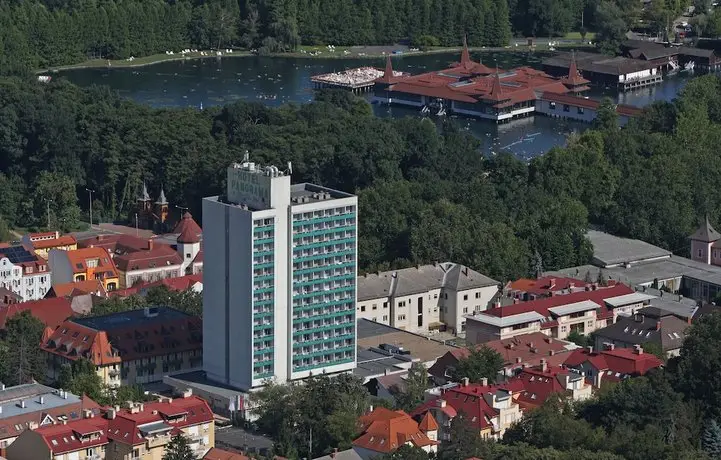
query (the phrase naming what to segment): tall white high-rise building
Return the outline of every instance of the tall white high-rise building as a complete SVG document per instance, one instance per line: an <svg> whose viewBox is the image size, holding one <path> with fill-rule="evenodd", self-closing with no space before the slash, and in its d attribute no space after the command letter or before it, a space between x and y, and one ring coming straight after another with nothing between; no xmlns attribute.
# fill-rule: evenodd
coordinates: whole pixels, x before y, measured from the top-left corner
<svg viewBox="0 0 721 460"><path fill-rule="evenodd" d="M262 386L268 378L283 382L320 374L348 371L356 366L356 321L355 312L357 261L357 196L307 183L291 185L290 171L284 172L273 166L262 167L247 160L240 164L232 164L227 171L227 190L224 196L208 197L203 200L204 287L203 292L203 366L208 378L244 390Z"/></svg>

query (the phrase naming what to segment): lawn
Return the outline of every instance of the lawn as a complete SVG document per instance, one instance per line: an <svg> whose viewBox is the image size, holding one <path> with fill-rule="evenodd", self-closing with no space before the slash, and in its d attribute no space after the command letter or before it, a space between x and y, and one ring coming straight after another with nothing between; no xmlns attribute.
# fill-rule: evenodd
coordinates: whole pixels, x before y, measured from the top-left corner
<svg viewBox="0 0 721 460"><path fill-rule="evenodd" d="M582 38L580 32L569 32L562 38L567 39L581 40ZM595 36L595 32L587 32L585 38L586 40L590 41L594 40Z"/></svg>

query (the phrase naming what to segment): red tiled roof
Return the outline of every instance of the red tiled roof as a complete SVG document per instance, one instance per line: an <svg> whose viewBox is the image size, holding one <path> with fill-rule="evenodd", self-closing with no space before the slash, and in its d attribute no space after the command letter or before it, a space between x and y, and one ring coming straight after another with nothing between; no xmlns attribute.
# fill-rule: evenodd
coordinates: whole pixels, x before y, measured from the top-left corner
<svg viewBox="0 0 721 460"><path fill-rule="evenodd" d="M137 251L115 256L114 261L118 269L124 272L156 268L160 268L169 266L182 265L182 259L180 255L168 245L159 245L149 250Z"/></svg>
<svg viewBox="0 0 721 460"><path fill-rule="evenodd" d="M28 311L42 322L46 326L54 328L73 315L74 313L72 309L70 300L65 298L46 298L38 300L0 306L0 329L4 329L8 319L23 311Z"/></svg>
<svg viewBox="0 0 721 460"><path fill-rule="evenodd" d="M536 312L545 317L550 317L549 308L557 307L587 300L594 302L600 306L605 308L604 299L627 294L635 292L626 285L619 284L611 287L600 287L595 290L583 291L570 294L539 299L487 310L483 313L499 317L506 317L523 313Z"/></svg>
<svg viewBox="0 0 721 460"><path fill-rule="evenodd" d="M115 418L107 421L109 422L107 435L109 439L126 444L136 445L146 442L138 426L150 423L163 422L173 427L173 432L178 433L178 429L210 422L215 418L207 402L195 395L182 398L165 399L161 401L143 403L142 411L135 413L130 409L122 409L116 413Z"/></svg>
<svg viewBox="0 0 721 460"><path fill-rule="evenodd" d="M577 68L575 57L573 54L569 68L569 72L566 77L562 78L562 82L568 85L577 87L583 85L587 85L590 81L582 77L580 73ZM583 89L589 89L587 86Z"/></svg>
<svg viewBox="0 0 721 460"><path fill-rule="evenodd" d="M193 264L199 263L203 263L203 250L201 249L197 254L193 261Z"/></svg>
<svg viewBox="0 0 721 460"><path fill-rule="evenodd" d="M597 110L600 104L600 101L583 97L575 96L568 94L561 94L554 92L553 93L544 90L540 97L541 100L563 104L575 107L580 107L591 110ZM622 104L616 104L616 112L620 115L632 117L636 117L641 115L643 111L641 108Z"/></svg>
<svg viewBox="0 0 721 460"><path fill-rule="evenodd" d="M359 422L361 426L362 435L353 441L353 445L373 451L385 453L391 452L408 442L417 447L421 447L438 444L438 442L430 440L427 435L420 430L418 424L406 413L402 411L393 411L379 406L369 414L360 417Z"/></svg>
<svg viewBox="0 0 721 460"><path fill-rule="evenodd" d="M565 342L552 338L540 332L534 332L513 337L508 339L496 340L485 343L484 345L496 351L503 357L505 365L515 365L520 366L525 363L530 366L534 366L540 364L540 359L545 359L549 361L558 355L559 365L564 359L568 350Z"/></svg>
<svg viewBox="0 0 721 460"><path fill-rule="evenodd" d="M77 239L72 235L64 235L57 238L49 239L36 240L32 240L32 234L31 236L31 242L32 246L36 249L46 249L77 244Z"/></svg>
<svg viewBox="0 0 721 460"><path fill-rule="evenodd" d="M575 350L566 360L564 364L569 367L576 367L581 366L584 362L588 362L599 371L604 370L608 370L625 375L644 375L650 370L663 366L663 362L659 358L652 354L643 352L639 354L632 349L623 348L619 348L612 350L605 350L598 353L592 352L585 348Z"/></svg>
<svg viewBox="0 0 721 460"><path fill-rule="evenodd" d="M250 460L250 458L242 454L231 452L213 447L206 454L203 458L203 460Z"/></svg>
<svg viewBox="0 0 721 460"><path fill-rule="evenodd" d="M437 400L431 400L426 402L411 412L412 417L419 416L432 409L440 410L451 418L456 416L458 412L463 412L472 426L480 430L492 427L491 419L498 415L499 411L491 406L483 395L493 395L499 390L505 390L504 386L492 385L483 386L479 384L471 384L465 387L461 386L453 388L447 390L440 399L446 400L446 407L439 407Z"/></svg>
<svg viewBox="0 0 721 460"><path fill-rule="evenodd" d="M509 380L508 385L519 390L516 400L524 409L538 407L553 394L564 393L566 390L565 380L566 376L578 378L578 374L573 373L559 366L550 366L544 371L540 369L530 368L525 369L518 375Z"/></svg>
<svg viewBox="0 0 721 460"><path fill-rule="evenodd" d="M153 287L164 286L171 290L178 291L184 291L192 288L197 283L203 283L203 276L201 272L197 274L187 275L179 277L169 278L150 283L142 283L127 289L112 291L111 296L127 297L128 296L138 294Z"/></svg>
<svg viewBox="0 0 721 460"><path fill-rule="evenodd" d="M72 412L81 417L84 410L92 410L97 413L99 413L100 406L94 401L83 394L79 402L74 402L64 405L50 408L39 406L37 410L18 415L5 418L2 419L2 430L0 430L0 440L19 436L32 423L39 427L44 420L49 417L54 421L58 420L58 416L64 415L69 417Z"/></svg>
<svg viewBox="0 0 721 460"><path fill-rule="evenodd" d="M506 288L509 290L539 295L551 295L551 293L569 289L585 287L587 283L578 279L559 277L547 276L535 279L522 278L507 284Z"/></svg>
<svg viewBox="0 0 721 460"><path fill-rule="evenodd" d="M434 431L438 431L439 427L436 421L430 412L426 412L418 426L419 426L419 429L425 432Z"/></svg>
<svg viewBox="0 0 721 460"><path fill-rule="evenodd" d="M71 297L75 295L79 295L93 293L91 294L99 293L104 296L107 293L101 281L92 279L90 280L58 284L53 286L52 289L56 297Z"/></svg>
<svg viewBox="0 0 721 460"><path fill-rule="evenodd" d="M35 432L40 435L54 456L69 452L73 452L89 448L107 444L108 442L108 420L98 417L94 417L61 424L51 425L38 428ZM82 441L81 436L91 433L98 433L97 439Z"/></svg>
<svg viewBox="0 0 721 460"><path fill-rule="evenodd" d="M85 273L89 270L99 273L106 273L105 277L117 277L117 271L112 259L106 249L97 247L87 247L69 251L63 251L67 258L74 273ZM91 268L87 266L87 260L97 260L97 267Z"/></svg>
<svg viewBox="0 0 721 460"><path fill-rule="evenodd" d="M149 248L149 239L126 234L104 234L94 237L78 241L78 247L81 248L95 247L107 249L109 253L116 254L122 254L150 249Z"/></svg>
<svg viewBox="0 0 721 460"><path fill-rule="evenodd" d="M191 213L186 211L183 215L181 219L176 225L172 233L181 234L189 228L191 233L198 235L202 234L202 230L192 217Z"/></svg>
<svg viewBox="0 0 721 460"><path fill-rule="evenodd" d="M121 358L111 344L105 331L98 331L71 321L65 321L52 331L46 330L40 348L47 352L62 356L72 361L82 358L88 359L98 366L122 362Z"/></svg>
<svg viewBox="0 0 721 460"><path fill-rule="evenodd" d="M193 244L201 242L201 232L194 229L192 225L186 225L181 232L177 238L177 243L188 244Z"/></svg>

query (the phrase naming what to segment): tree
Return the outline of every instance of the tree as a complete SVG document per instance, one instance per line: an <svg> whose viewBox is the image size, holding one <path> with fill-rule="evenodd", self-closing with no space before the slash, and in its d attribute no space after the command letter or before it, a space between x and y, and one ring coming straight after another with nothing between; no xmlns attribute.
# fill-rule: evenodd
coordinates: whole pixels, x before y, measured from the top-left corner
<svg viewBox="0 0 721 460"><path fill-rule="evenodd" d="M175 434L170 442L165 447L165 451L162 458L164 460L197 460L198 458L191 449L187 439L182 433Z"/></svg>
<svg viewBox="0 0 721 460"><path fill-rule="evenodd" d="M98 402L103 402L105 395L103 383L101 378L97 373L95 365L89 360L83 358L75 361L70 365L64 365L57 383L59 387L63 388L77 395L85 395Z"/></svg>
<svg viewBox="0 0 721 460"><path fill-rule="evenodd" d="M709 419L706 423L701 440L701 445L704 451L708 454L711 459L721 459L721 429L715 419Z"/></svg>
<svg viewBox="0 0 721 460"><path fill-rule="evenodd" d="M7 320L4 332L4 337L0 351L0 362L2 362L0 369L3 373L0 377L1 381L8 385L15 385L29 383L35 380L44 381L46 364L43 353L39 347L44 329L43 323L28 311L23 311Z"/></svg>
<svg viewBox="0 0 721 460"><path fill-rule="evenodd" d="M465 413L459 412L451 421L450 427L448 431L449 439L441 444L437 456L438 460L450 460L467 459L473 457L480 456L480 452L483 444L479 432L472 426Z"/></svg>
<svg viewBox="0 0 721 460"><path fill-rule="evenodd" d="M599 3L596 10L596 22L597 26L596 41L596 45L602 53L613 54L620 52L620 45L624 39L628 28L627 24L624 20L625 15L621 9L613 1L605 0Z"/></svg>
<svg viewBox="0 0 721 460"><path fill-rule="evenodd" d="M394 451L374 458L381 460L429 460L429 454L419 447L404 444Z"/></svg>
<svg viewBox="0 0 721 460"><path fill-rule="evenodd" d="M52 229L60 229L65 232L78 228L81 212L77 204L78 200L73 182L70 178L58 173L43 171L37 179L34 186L34 214L36 218L35 225Z"/></svg>
<svg viewBox="0 0 721 460"><path fill-rule="evenodd" d="M487 378L489 382L494 382L498 376L499 372L503 369L504 361L501 355L494 350L484 345L477 347L469 348L467 356L458 360L457 364L451 373L451 380L458 382L467 377L470 382L476 383L480 382L483 378Z"/></svg>
<svg viewBox="0 0 721 460"><path fill-rule="evenodd" d="M593 343L592 337L581 334L575 330L568 334L567 340L572 342L581 347L591 346Z"/></svg>
<svg viewBox="0 0 721 460"><path fill-rule="evenodd" d="M423 402L425 391L428 387L428 373L425 365L415 361L411 366L403 383L402 388L392 388L396 402L397 407L407 412L411 411L416 407Z"/></svg>
<svg viewBox="0 0 721 460"><path fill-rule="evenodd" d="M615 103L609 98L604 98L599 105L596 117L593 122L594 128L610 133L618 131L618 117Z"/></svg>

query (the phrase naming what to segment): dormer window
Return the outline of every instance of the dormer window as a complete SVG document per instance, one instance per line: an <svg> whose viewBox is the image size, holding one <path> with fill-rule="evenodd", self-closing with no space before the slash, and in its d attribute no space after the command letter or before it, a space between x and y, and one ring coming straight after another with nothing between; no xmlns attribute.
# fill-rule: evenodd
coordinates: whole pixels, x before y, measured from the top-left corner
<svg viewBox="0 0 721 460"><path fill-rule="evenodd" d="M33 273L33 268L32 266L29 266L25 267L25 272L26 274L30 274Z"/></svg>

